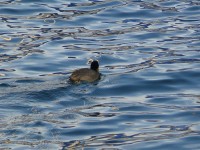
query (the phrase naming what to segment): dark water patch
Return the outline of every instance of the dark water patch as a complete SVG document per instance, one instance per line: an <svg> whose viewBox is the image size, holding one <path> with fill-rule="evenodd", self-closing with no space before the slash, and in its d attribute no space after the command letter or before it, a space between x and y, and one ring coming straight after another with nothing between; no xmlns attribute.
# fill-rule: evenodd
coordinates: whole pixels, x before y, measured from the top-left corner
<svg viewBox="0 0 200 150"><path fill-rule="evenodd" d="M27 79L21 79L14 82L19 83L36 83L45 82L41 80Z"/></svg>
<svg viewBox="0 0 200 150"><path fill-rule="evenodd" d="M11 87L16 87L16 86L5 83L0 83L0 87L2 88Z"/></svg>
<svg viewBox="0 0 200 150"><path fill-rule="evenodd" d="M128 111L127 112L131 111L135 112L140 111L146 111L150 112L151 110L151 109L142 105L140 105L135 103L129 106L124 106L120 108L120 112L126 111L124 112Z"/></svg>
<svg viewBox="0 0 200 150"><path fill-rule="evenodd" d="M109 82L113 84L109 86L109 85L99 87L94 91L96 96L96 94L100 96L102 92L104 95L111 96L117 95L120 96L124 95L129 96L140 93L151 92L161 92L167 90L168 92L171 91L172 91L176 88L172 86L177 84L178 83L182 83L181 79L180 82L179 81L175 81L176 83L173 81L170 81L170 79L152 80L145 80L137 78L132 78L128 80L128 83L123 81L127 80L128 76L124 75L121 75L121 76L114 78L111 77L108 82ZM120 87L117 83L119 80L120 77L121 84ZM137 83L140 82L140 84ZM108 76L107 78L109 78Z"/></svg>
<svg viewBox="0 0 200 150"><path fill-rule="evenodd" d="M0 72L11 72L15 71L15 69L11 69L7 68L8 69L0 69Z"/></svg>
<svg viewBox="0 0 200 150"><path fill-rule="evenodd" d="M32 5L31 8L30 6L28 10L27 8L25 9L22 4L21 6L19 5L18 4L15 8L11 7L5 7L0 10L0 13L6 15L18 15L22 16L25 15L29 15L34 14L38 12L45 12L49 10L46 9L45 11L44 7L39 8L37 4L37 6Z"/></svg>
<svg viewBox="0 0 200 150"><path fill-rule="evenodd" d="M60 96L63 95L65 92L65 90L62 91L60 88L56 88L58 89L44 90L42 92L38 91L40 92L36 91L33 91L28 94L28 97L37 101L42 102L47 101L45 102L56 100L56 98L59 94Z"/></svg>
<svg viewBox="0 0 200 150"><path fill-rule="evenodd" d="M196 12L200 12L200 6L196 5L192 5L192 6L186 9L186 11L188 11L191 12L189 11Z"/></svg>
<svg viewBox="0 0 200 150"><path fill-rule="evenodd" d="M97 134L101 134L107 132L112 132L113 129L111 128L105 128L107 127L102 128L104 127L100 128L102 127L96 128L97 127L93 128L90 127L89 129L87 128L80 128L82 129L78 128L74 128L73 130L69 131L62 131L62 132L61 135L69 135L77 137L78 136L86 136L91 134L95 132ZM53 130L50 132L61 132L61 131L57 130Z"/></svg>

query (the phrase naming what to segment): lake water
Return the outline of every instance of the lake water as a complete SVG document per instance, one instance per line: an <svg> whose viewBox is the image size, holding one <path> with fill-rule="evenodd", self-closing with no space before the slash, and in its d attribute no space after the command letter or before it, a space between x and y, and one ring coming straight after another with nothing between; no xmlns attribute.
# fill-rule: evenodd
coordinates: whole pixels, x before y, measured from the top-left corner
<svg viewBox="0 0 200 150"><path fill-rule="evenodd" d="M129 149L140 150L184 150L188 149L200 150L200 130L200 0L194 0L113 0L0 0L0 150L36 150L40 149L57 150L125 150ZM69 74L75 69L90 66L86 63L90 58L99 60L100 64L101 79L95 83L72 84L68 82Z"/></svg>

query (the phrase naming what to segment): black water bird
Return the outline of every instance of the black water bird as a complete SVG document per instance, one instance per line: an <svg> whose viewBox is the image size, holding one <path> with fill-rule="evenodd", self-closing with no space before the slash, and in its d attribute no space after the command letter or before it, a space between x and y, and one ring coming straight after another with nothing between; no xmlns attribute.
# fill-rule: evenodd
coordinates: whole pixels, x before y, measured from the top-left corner
<svg viewBox="0 0 200 150"><path fill-rule="evenodd" d="M99 66L99 64L97 60L90 60L91 64L90 68L84 68L78 69L73 72L70 77L70 81L74 82L75 83L79 83L83 81L84 82L93 82L99 79L100 79Z"/></svg>

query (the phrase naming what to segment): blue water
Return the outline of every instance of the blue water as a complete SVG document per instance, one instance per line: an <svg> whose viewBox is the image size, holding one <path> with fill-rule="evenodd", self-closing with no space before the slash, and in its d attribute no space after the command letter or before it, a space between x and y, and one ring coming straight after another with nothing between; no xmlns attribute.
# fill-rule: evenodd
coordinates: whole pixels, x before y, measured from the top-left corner
<svg viewBox="0 0 200 150"><path fill-rule="evenodd" d="M11 149L16 150L36 150L40 149L57 150L81 149L88 150L125 150L129 149L140 150L175 150L179 149L184 150L189 149L200 150L200 28L200 0L194 0L150 0L70 0L66 1L60 0L0 0L0 149L5 150ZM75 84L70 84L68 80L70 73L76 68L89 67L87 62L90 58L99 60L100 64L101 79L93 83Z"/></svg>

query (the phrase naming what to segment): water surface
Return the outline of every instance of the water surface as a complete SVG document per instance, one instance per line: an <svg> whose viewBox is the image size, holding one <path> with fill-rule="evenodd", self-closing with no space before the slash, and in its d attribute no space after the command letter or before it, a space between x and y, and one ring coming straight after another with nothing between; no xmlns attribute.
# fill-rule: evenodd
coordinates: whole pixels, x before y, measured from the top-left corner
<svg viewBox="0 0 200 150"><path fill-rule="evenodd" d="M151 149L157 150L180 149L200 149L200 97L199 93L200 83L200 2L196 0L185 0L181 1L175 0L154 0L150 1L144 0L71 0L67 1L59 0L0 0L0 150L12 149L16 150L23 149L33 150L38 149L58 149L62 150L75 149L93 150L98 149L111 149L115 150L136 149L144 150ZM75 85L68 82L69 75L75 69L88 66L87 62L90 58L99 60L100 64L101 80L95 82Z"/></svg>

